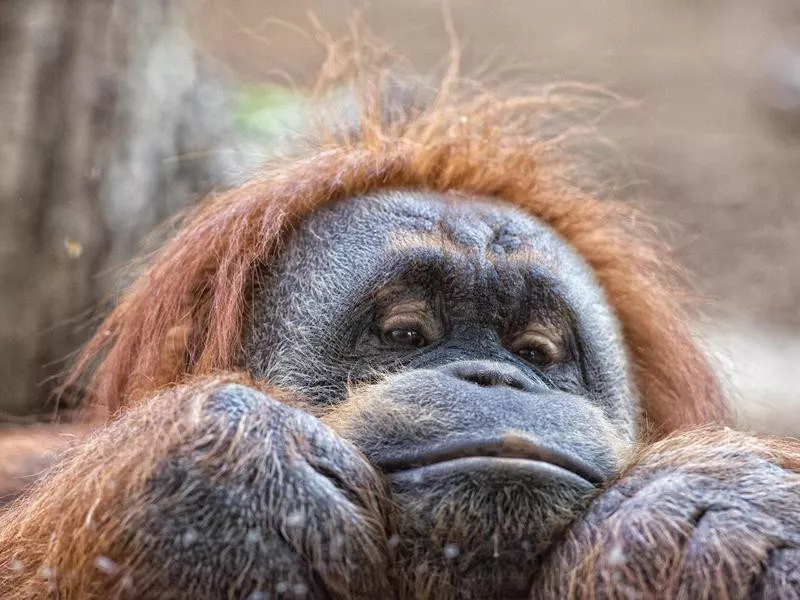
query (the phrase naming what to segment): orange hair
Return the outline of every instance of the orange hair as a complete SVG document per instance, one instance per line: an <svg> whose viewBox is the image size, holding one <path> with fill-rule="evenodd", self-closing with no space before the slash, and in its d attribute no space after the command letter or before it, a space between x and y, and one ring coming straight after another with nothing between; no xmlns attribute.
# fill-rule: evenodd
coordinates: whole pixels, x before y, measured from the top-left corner
<svg viewBox="0 0 800 600"><path fill-rule="evenodd" d="M234 369L240 352L247 293L255 269L273 259L290 229L316 207L383 188L417 190L494 198L510 202L554 229L588 262L620 321L632 365L632 373L648 421L662 434L681 428L708 423L727 423L730 417L711 367L693 340L664 256L664 250L636 225L636 212L620 203L597 200L565 183L550 159L552 145L538 141L532 117L543 102L536 97L495 98L481 93L460 100L447 82L428 105L393 111L376 79L359 74L360 121L356 128L334 123L289 158L274 160L246 185L207 199L184 216L182 227L163 248L106 319L79 358L66 384L87 378L90 397L110 412L165 385L193 376Z"/></svg>

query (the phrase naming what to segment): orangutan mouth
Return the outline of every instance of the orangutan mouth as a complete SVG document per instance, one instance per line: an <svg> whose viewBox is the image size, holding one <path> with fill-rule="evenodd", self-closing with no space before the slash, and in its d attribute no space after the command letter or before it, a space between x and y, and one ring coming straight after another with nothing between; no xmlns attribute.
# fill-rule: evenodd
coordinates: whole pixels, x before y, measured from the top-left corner
<svg viewBox="0 0 800 600"><path fill-rule="evenodd" d="M432 466L439 473L455 470L479 468L510 470L518 469L522 470L541 469L555 473L565 471L582 479L596 487L604 483L605 478L598 470L574 455L545 445L530 436L514 432L491 438L459 438L403 450L376 460L375 464L389 475L404 475L421 471L428 472Z"/></svg>

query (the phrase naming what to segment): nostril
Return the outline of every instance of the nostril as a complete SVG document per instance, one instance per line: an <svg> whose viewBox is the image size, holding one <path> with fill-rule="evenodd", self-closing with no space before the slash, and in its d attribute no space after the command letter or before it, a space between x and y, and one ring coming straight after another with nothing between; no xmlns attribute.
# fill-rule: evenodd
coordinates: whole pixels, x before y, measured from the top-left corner
<svg viewBox="0 0 800 600"><path fill-rule="evenodd" d="M444 368L445 371L462 380L483 387L509 387L523 391L529 391L530 386L519 372L515 368L499 363L486 363L479 361L465 361L467 362L454 363Z"/></svg>
<svg viewBox="0 0 800 600"><path fill-rule="evenodd" d="M498 373L485 372L470 374L460 378L466 381L473 383L482 387L488 387L505 386L514 388L524 390L524 385L513 377L509 377L504 374Z"/></svg>
<svg viewBox="0 0 800 600"><path fill-rule="evenodd" d="M510 379L504 380L503 385L517 389L521 391L527 391L529 386L527 386L521 381L515 378L508 378Z"/></svg>
<svg viewBox="0 0 800 600"><path fill-rule="evenodd" d="M498 379L487 373L476 373L460 377L464 380L478 385L482 387L491 387L499 385Z"/></svg>

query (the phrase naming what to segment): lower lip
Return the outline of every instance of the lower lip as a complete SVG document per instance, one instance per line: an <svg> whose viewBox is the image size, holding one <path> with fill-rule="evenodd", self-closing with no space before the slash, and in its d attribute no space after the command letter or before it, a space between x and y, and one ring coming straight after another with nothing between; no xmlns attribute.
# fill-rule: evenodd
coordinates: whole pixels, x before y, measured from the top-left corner
<svg viewBox="0 0 800 600"><path fill-rule="evenodd" d="M592 483L573 472L551 463L527 459L477 456L453 459L389 474L390 482L404 486L423 485L427 482L455 476L474 476L481 479L490 478L494 479L499 478L507 481L522 482L533 485L568 485L585 488L589 490L597 489Z"/></svg>

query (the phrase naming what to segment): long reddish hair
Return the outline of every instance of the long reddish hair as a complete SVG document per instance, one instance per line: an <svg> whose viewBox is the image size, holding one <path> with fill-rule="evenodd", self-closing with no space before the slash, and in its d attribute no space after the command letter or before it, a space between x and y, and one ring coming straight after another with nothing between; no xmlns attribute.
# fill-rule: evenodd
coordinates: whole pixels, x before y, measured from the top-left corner
<svg viewBox="0 0 800 600"><path fill-rule="evenodd" d="M157 389L191 376L232 370L240 353L248 290L256 268L273 260L288 232L311 211L325 204L384 188L417 190L501 199L514 204L557 231L589 263L619 318L632 365L632 373L648 422L662 433L694 425L727 422L729 415L713 371L692 338L663 247L656 243L633 209L617 202L600 201L566 183L552 159L554 148L536 135L536 114L544 106L541 97L498 97L480 93L464 97L450 77L426 105L392 108L381 88L382 73L360 68L357 79L358 124L341 124L324 117L311 143L298 144L290 157L271 161L246 185L207 199L182 217L182 225L119 302L83 351L67 379L68 385L85 379L90 399L111 412Z"/></svg>

